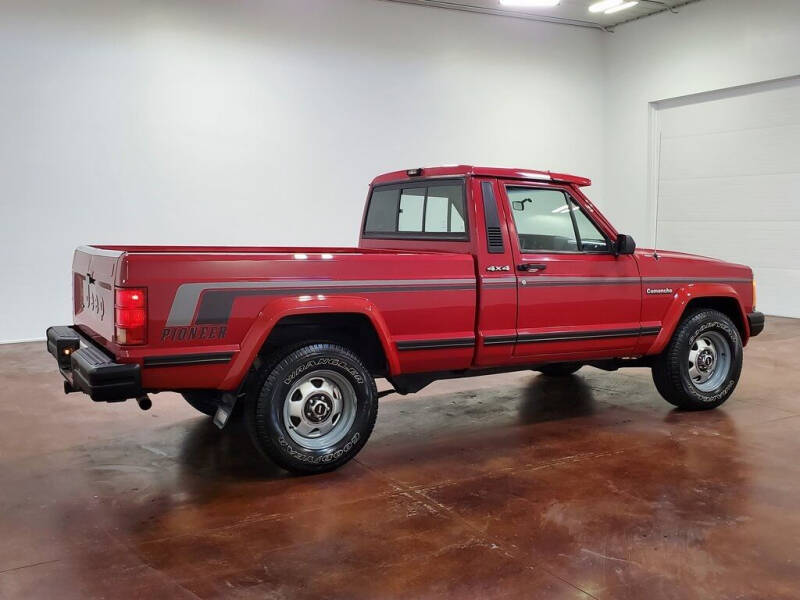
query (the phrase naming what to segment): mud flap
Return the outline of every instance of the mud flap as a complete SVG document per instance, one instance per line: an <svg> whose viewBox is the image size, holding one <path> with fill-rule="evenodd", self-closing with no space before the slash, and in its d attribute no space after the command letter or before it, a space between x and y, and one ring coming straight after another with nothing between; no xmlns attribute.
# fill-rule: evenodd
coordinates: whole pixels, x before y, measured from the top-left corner
<svg viewBox="0 0 800 600"><path fill-rule="evenodd" d="M237 399L237 394L230 392L225 392L220 398L219 405L213 420L214 424L220 429L224 428L234 409Z"/></svg>

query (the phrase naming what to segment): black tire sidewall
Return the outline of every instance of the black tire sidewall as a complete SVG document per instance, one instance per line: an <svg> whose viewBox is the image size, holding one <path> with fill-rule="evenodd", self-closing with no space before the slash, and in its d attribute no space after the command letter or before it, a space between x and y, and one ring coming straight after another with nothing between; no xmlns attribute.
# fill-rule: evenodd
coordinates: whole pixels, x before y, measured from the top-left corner
<svg viewBox="0 0 800 600"><path fill-rule="evenodd" d="M704 406L714 406L722 403L732 394L737 384L742 367L743 353L741 337L735 325L724 315L715 311L704 311L688 319L676 341L680 345L678 355L679 359L680 379L682 390L692 401ZM701 336L710 331L715 331L723 335L728 343L731 354L731 360L725 380L716 390L709 392L703 392L694 386L688 373L688 354L695 341Z"/></svg>
<svg viewBox="0 0 800 600"><path fill-rule="evenodd" d="M269 374L259 392L254 408L254 432L257 444L273 460L283 467L296 472L316 472L329 470L346 462L356 455L366 442L374 425L377 411L377 391L374 380L359 359L347 349L333 344L316 344L298 349L279 362ZM308 449L296 443L288 433L283 417L283 408L285 400L294 383L304 376L316 370L328 370L338 373L348 380L356 394L356 413L351 427L341 440L334 445L321 449Z"/></svg>

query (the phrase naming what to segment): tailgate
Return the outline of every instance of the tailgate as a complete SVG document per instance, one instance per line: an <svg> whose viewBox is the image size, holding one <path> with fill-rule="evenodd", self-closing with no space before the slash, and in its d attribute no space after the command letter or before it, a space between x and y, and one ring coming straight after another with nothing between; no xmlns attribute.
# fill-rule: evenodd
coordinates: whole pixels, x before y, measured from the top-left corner
<svg viewBox="0 0 800 600"><path fill-rule="evenodd" d="M74 324L78 326L87 334L101 342L108 342L113 339L114 329L114 287L118 270L121 266L124 252L116 250L109 250L86 246L81 246L75 250L73 261L73 304Z"/></svg>

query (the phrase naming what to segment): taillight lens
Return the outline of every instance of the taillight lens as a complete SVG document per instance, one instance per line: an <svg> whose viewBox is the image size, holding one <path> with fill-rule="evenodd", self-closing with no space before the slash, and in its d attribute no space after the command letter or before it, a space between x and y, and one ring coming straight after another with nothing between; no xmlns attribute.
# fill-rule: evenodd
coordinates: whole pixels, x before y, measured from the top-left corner
<svg viewBox="0 0 800 600"><path fill-rule="evenodd" d="M145 288L115 288L115 338L117 343L127 345L142 344L146 343L147 301Z"/></svg>

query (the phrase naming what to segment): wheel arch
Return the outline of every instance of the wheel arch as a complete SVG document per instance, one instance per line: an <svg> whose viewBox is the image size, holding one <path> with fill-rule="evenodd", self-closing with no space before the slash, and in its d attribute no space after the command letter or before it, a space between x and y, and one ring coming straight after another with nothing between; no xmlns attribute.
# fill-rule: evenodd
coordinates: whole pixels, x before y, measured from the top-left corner
<svg viewBox="0 0 800 600"><path fill-rule="evenodd" d="M674 299L663 318L661 331L647 353L652 354L658 354L666 347L683 317L691 311L701 308L718 310L730 318L737 328L742 339L742 344L746 345L749 338L749 331L745 312L739 294L731 285L723 284L709 284L701 286L693 286L679 289L675 294Z"/></svg>
<svg viewBox="0 0 800 600"><path fill-rule="evenodd" d="M388 327L380 313L371 301L365 298L336 296L315 299L301 298L279 298L266 303L243 339L240 351L234 360L221 389L234 389L239 386L256 359L281 347L294 345L305 340L312 341L322 340L342 344L358 354L374 375L388 375L399 371L399 359L392 343Z"/></svg>
<svg viewBox="0 0 800 600"><path fill-rule="evenodd" d="M685 314L692 310L704 308L716 310L728 316L736 326L743 341L748 337L748 333L745 315L737 298L730 296L718 296L716 297L703 297L693 298L687 305L684 311Z"/></svg>

